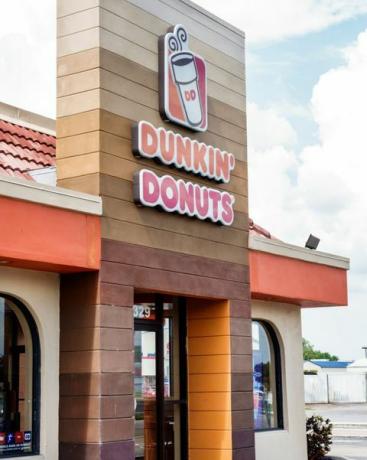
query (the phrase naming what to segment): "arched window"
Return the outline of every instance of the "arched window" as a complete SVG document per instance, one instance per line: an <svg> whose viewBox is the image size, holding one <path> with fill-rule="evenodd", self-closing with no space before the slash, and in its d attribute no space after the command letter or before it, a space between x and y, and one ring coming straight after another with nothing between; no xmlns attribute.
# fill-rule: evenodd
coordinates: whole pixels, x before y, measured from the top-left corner
<svg viewBox="0 0 367 460"><path fill-rule="evenodd" d="M254 402L254 422L255 430L260 430L283 429L282 398L281 361L279 344L274 330L271 325L265 322L255 320L252 322L253 352L253 380Z"/></svg>
<svg viewBox="0 0 367 460"><path fill-rule="evenodd" d="M35 454L39 453L39 410L40 376L39 340L36 324L29 311L17 300L0 294L0 458Z"/></svg>

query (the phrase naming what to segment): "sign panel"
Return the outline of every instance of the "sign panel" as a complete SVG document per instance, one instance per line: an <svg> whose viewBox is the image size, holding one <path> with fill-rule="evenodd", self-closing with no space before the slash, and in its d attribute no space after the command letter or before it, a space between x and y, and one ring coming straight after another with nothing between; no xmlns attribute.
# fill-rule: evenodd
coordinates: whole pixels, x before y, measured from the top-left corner
<svg viewBox="0 0 367 460"><path fill-rule="evenodd" d="M214 147L180 135L162 128L156 128L151 124L145 121L141 121L133 127L132 139L133 145L133 153L137 156L158 160L162 163L169 166L173 166L217 181L227 183L230 181L230 175L235 166L235 158L233 154L226 152Z"/></svg>
<svg viewBox="0 0 367 460"><path fill-rule="evenodd" d="M166 35L160 38L159 46L160 50L160 111L163 118L196 131L206 131L207 127L207 87L206 66L203 58L189 50L188 43L188 34L184 26L177 25L166 34Z"/></svg>
<svg viewBox="0 0 367 460"><path fill-rule="evenodd" d="M176 25L164 36L160 37L160 110L163 118L196 131L205 131L207 127L207 85L205 60L188 49L188 34L184 26ZM161 209L167 212L180 214L228 226L233 225L235 197L230 193L181 179L176 179L170 175L159 176L149 169L142 169L134 174L133 187L134 201L139 205ZM147 121L140 121L132 128L132 148L135 156L152 159L168 166L172 166L190 173L222 183L229 183L231 174L235 167L235 156L230 153L166 129L162 127L157 128Z"/></svg>
<svg viewBox="0 0 367 460"><path fill-rule="evenodd" d="M139 204L150 207L158 207L167 212L174 212L203 220L207 220L228 226L232 225L234 218L234 212L233 207L234 201L234 197L226 191L220 191L215 189L185 181L181 179L177 180L170 175L158 176L153 172L147 169L143 169L134 174L134 201Z"/></svg>

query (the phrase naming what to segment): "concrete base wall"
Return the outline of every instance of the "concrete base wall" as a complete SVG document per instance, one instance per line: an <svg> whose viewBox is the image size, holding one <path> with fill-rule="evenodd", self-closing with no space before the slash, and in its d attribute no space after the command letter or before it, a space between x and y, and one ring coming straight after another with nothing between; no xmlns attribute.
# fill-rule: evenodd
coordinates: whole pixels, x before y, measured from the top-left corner
<svg viewBox="0 0 367 460"><path fill-rule="evenodd" d="M283 397L284 429L280 430L255 433L256 460L262 460L276 460L284 460L285 452L288 459L307 460L306 443L305 418L303 373L302 338L300 307L292 305L268 302L252 301L252 319L267 321L274 329L277 334L281 351L282 367Z"/></svg>
<svg viewBox="0 0 367 460"><path fill-rule="evenodd" d="M305 399L307 404L336 403L343 403L347 404L354 403L367 403L367 375L365 374L349 373L345 370L344 373L334 374L306 375L304 377L305 389Z"/></svg>
<svg viewBox="0 0 367 460"><path fill-rule="evenodd" d="M58 428L59 420L58 416L59 402L59 275L50 273L0 267L0 294L7 294L20 300L28 309L32 315L37 325L40 339L41 357L41 412L40 435L40 456L32 456L33 460L43 459L52 460L58 460Z"/></svg>

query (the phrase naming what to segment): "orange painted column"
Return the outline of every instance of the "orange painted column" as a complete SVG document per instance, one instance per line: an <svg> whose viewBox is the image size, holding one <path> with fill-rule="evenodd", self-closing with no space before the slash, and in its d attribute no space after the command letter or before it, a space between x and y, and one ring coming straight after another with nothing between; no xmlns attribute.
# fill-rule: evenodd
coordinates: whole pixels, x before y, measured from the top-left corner
<svg viewBox="0 0 367 460"><path fill-rule="evenodd" d="M225 301L216 302L202 299L188 299L188 367L189 383L188 387L189 399L189 460L232 460L231 384L231 350L229 302Z"/></svg>

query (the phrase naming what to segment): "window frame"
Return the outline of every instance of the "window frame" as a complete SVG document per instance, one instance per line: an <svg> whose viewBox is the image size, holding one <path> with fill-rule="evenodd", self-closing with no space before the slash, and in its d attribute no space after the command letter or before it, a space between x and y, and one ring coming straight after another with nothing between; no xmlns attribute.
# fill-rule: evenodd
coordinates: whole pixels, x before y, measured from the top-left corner
<svg viewBox="0 0 367 460"><path fill-rule="evenodd" d="M25 319L29 328L32 340L32 452L9 452L9 455L0 456L0 459L30 457L40 455L40 426L41 388L41 348L38 328L34 317L24 303L14 296L0 292L0 297L12 303L18 308Z"/></svg>
<svg viewBox="0 0 367 460"><path fill-rule="evenodd" d="M280 431L285 430L284 424L283 383L283 378L282 355L278 337L274 328L268 321L261 319L253 318L252 323L257 323L264 328L268 338L268 345L270 350L274 355L274 364L275 374L274 378L275 384L275 395L277 411L276 416L276 427L268 428L254 429L255 433L259 432Z"/></svg>

